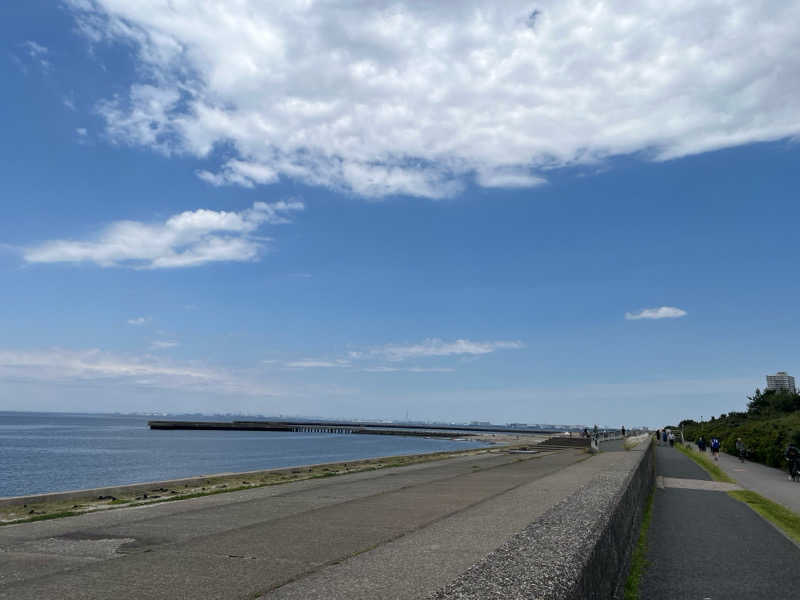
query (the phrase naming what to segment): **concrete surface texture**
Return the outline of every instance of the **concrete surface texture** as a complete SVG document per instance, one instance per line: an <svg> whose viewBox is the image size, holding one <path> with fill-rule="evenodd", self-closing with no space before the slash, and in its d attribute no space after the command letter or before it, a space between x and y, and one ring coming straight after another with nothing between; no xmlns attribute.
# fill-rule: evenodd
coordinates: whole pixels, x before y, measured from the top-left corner
<svg viewBox="0 0 800 600"><path fill-rule="evenodd" d="M630 552L638 535L641 514L653 484L652 453L645 443L639 451L624 452L618 451L604 452L591 460L595 468L584 485L485 558L433 596L436 600L565 599L601 598L608 599L621 597Z"/></svg>
<svg viewBox="0 0 800 600"><path fill-rule="evenodd" d="M648 538L648 566L641 583L641 598L685 598L716 600L767 598L774 600L790 600L800 596L800 549L748 507L722 491L695 489L685 486L656 488L651 525ZM656 446L656 474L666 479L692 479L711 483L708 474L687 457L674 448Z"/></svg>
<svg viewBox="0 0 800 600"><path fill-rule="evenodd" d="M300 482L169 503L88 514L79 517L0 527L0 598L27 599L228 598L418 598L435 591L510 538L538 516L589 481L610 457L625 454L611 453L589 459L578 449L543 455L486 454L412 466Z"/></svg>

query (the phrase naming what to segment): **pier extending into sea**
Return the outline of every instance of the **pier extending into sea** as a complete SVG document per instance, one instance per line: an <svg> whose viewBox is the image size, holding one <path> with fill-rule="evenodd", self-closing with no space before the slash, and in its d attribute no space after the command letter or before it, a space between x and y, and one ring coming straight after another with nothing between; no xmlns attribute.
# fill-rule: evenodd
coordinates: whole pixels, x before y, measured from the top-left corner
<svg viewBox="0 0 800 600"><path fill-rule="evenodd" d="M490 433L500 433L522 435L553 435L557 433L552 430L519 427L450 425L444 424L412 424L348 421L297 421L285 420L233 421L228 422L210 421L150 420L147 425L153 430L199 430L299 432L350 434L396 435L455 438Z"/></svg>

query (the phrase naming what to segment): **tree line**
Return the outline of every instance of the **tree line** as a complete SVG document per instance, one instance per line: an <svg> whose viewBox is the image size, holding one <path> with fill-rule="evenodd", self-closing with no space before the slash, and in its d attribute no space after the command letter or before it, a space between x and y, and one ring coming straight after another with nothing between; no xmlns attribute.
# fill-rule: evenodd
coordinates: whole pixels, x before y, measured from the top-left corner
<svg viewBox="0 0 800 600"><path fill-rule="evenodd" d="M783 391L765 390L756 389L752 396L748 396L747 410L742 412L732 412L700 422L690 419L682 421L679 425L688 441L695 441L701 436L708 440L713 436L720 439L722 451L736 455L735 445L737 438L741 437L745 445L749 458L769 466L781 468L784 466L784 453L787 445L794 444L800 447L800 394Z"/></svg>

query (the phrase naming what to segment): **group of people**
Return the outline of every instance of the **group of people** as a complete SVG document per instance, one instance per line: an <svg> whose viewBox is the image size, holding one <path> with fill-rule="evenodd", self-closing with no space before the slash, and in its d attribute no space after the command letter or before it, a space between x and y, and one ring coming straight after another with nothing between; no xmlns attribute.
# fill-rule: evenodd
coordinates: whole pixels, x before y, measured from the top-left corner
<svg viewBox="0 0 800 600"><path fill-rule="evenodd" d="M719 461L720 440L713 435L709 443L702 435L697 438L696 442L695 442L699 451L704 452L710 447L712 455L715 461ZM739 448L739 444L741 441L741 437L737 441L737 449ZM743 443L742 448L743 450Z"/></svg>
<svg viewBox="0 0 800 600"><path fill-rule="evenodd" d="M656 439L659 445L668 445L673 448L675 440L675 435L668 427L663 430L657 430L656 435Z"/></svg>
<svg viewBox="0 0 800 600"><path fill-rule="evenodd" d="M800 447L790 444L785 451L785 458L788 463L789 479L800 479ZM699 451L704 453L710 449L714 461L719 461L719 454L721 446L720 438L713 436L707 441L702 435L697 438L695 442ZM659 445L664 445L668 444L672 447L674 445L675 435L669 428L656 430L656 440ZM736 453L740 461L744 462L747 455L746 447L742 438L738 437L735 442Z"/></svg>

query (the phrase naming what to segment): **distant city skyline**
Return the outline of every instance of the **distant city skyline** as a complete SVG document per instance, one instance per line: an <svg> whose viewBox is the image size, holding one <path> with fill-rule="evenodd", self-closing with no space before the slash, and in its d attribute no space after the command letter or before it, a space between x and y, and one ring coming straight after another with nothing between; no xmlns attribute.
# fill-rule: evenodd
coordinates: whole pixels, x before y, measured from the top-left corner
<svg viewBox="0 0 800 600"><path fill-rule="evenodd" d="M794 272L799 254L774 223L792 224L800 218L800 83L797 79L800 4L734 2L712 7L608 5L589 12L579 4L506 2L491 10L468 0L457 5L366 2L348 5L232 3L122 3L109 0L34 1L1 7L4 145L0 148L4 218L0 220L0 410L274 414L501 423L663 424L744 409L748 397L777 366L800 364Z"/></svg>

